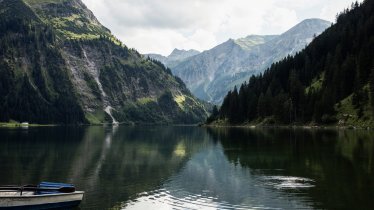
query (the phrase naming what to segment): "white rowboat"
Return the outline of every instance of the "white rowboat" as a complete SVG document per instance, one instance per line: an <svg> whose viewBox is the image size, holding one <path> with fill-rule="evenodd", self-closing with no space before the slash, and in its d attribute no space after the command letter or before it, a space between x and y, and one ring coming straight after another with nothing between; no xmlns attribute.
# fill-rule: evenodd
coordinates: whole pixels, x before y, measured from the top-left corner
<svg viewBox="0 0 374 210"><path fill-rule="evenodd" d="M41 188L38 186L37 188L29 187L14 189L11 189L15 187L10 187L7 189L4 187L0 188L0 209L38 209L68 209L79 205L83 198L84 192L82 191L75 191L75 189L70 192L66 192L66 188Z"/></svg>

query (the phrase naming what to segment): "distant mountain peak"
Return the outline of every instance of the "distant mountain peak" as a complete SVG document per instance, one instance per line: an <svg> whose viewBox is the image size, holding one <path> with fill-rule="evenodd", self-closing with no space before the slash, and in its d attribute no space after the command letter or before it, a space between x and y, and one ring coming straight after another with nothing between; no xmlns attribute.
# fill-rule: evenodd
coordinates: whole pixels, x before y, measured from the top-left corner
<svg viewBox="0 0 374 210"><path fill-rule="evenodd" d="M316 18L312 18L310 19L306 19L302 21L281 35L290 34L295 34L295 32L306 34L307 33L311 33L317 31L321 33L320 31L322 31L322 32L332 24L331 22L321 19Z"/></svg>
<svg viewBox="0 0 374 210"><path fill-rule="evenodd" d="M200 52L196 50L193 49L187 50L175 48L172 52L168 57L170 58L171 57L179 56L187 54L189 55L192 54L199 54Z"/></svg>
<svg viewBox="0 0 374 210"><path fill-rule="evenodd" d="M330 24L332 23L328 21L323 19L317 18L307 18L309 19L305 19L298 24L309 23L307 22L312 23L314 22L315 23L326 23Z"/></svg>
<svg viewBox="0 0 374 210"><path fill-rule="evenodd" d="M238 39L230 39L223 43L215 47L200 54L190 58L172 69L172 72L183 80L194 94L201 99L218 104L222 101L225 94L236 85L238 86L249 79L253 75L261 73L273 63L278 61L289 55L293 55L307 46L313 39L314 35L318 35L332 24L327 21L319 19L308 19L301 22L281 35L250 35L246 37Z"/></svg>
<svg viewBox="0 0 374 210"><path fill-rule="evenodd" d="M169 56L163 56L159 54L145 54L145 56L159 61L169 68L172 68L183 62L192 57L196 55L200 54L200 52L196 50L192 49L188 50L180 49L175 48Z"/></svg>

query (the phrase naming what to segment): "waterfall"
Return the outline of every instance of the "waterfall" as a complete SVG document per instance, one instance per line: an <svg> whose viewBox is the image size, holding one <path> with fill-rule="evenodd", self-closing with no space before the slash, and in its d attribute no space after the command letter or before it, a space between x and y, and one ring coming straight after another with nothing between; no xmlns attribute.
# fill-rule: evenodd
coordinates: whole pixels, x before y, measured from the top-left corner
<svg viewBox="0 0 374 210"><path fill-rule="evenodd" d="M116 120L113 116L112 113L113 108L111 106L107 106L104 110L112 119L112 123L113 125L117 125L120 123L117 121Z"/></svg>
<svg viewBox="0 0 374 210"><path fill-rule="evenodd" d="M108 114L111 118L112 120L112 124L116 125L120 123L113 117L112 110L115 110L111 105L107 95L104 90L102 85L99 79L99 71L96 66L96 64L89 59L88 59L86 51L83 48L83 53L88 65L88 69L95 80L98 86L102 96L103 105L103 111Z"/></svg>

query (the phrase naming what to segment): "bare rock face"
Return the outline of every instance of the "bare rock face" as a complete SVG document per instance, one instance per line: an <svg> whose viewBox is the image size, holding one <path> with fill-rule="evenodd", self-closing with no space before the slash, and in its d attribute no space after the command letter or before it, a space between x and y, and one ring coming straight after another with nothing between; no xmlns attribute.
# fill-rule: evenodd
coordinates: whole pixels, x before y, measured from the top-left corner
<svg viewBox="0 0 374 210"><path fill-rule="evenodd" d="M250 76L260 74L273 63L276 62L289 55L293 55L300 51L312 41L314 36L318 35L331 25L330 22L318 19L309 19L300 23L286 32L280 35L263 36L253 35L237 40L230 40L212 49L191 57L172 68L172 72L183 80L191 91L195 95L199 98L213 103L220 104L229 90L249 80Z"/></svg>

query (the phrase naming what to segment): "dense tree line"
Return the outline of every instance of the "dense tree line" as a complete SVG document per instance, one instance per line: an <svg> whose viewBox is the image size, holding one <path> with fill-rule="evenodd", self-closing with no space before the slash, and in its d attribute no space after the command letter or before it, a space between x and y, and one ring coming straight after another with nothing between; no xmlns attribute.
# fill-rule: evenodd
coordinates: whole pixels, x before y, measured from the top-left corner
<svg viewBox="0 0 374 210"><path fill-rule="evenodd" d="M5 1L4 3L10 13L12 13L12 9L22 10L23 16L18 17L18 11L13 11L14 15L5 13L0 16L0 121L5 122L10 120L25 121L32 123L82 123L86 122L83 110L77 102L76 96L66 68L65 62L62 57L58 48L57 39L55 33L52 28L44 24L31 13L25 18L28 8L16 1Z"/></svg>
<svg viewBox="0 0 374 210"><path fill-rule="evenodd" d="M270 118L276 122L285 124L314 122L319 123L336 123L336 111L335 106L352 94L352 103L357 109L362 111L362 106L369 103L370 98L374 99L374 1L366 0L362 4L353 3L351 9L346 10L337 16L337 23L333 25L322 34L314 39L311 44L302 51L294 56L289 56L274 64L261 75L251 77L248 83L243 84L239 89L236 88L228 93L219 111L213 114L207 121L210 122L219 119L227 119L230 123L237 124L253 121L259 119ZM371 104L373 109L374 103L372 99Z"/></svg>
<svg viewBox="0 0 374 210"><path fill-rule="evenodd" d="M73 124L111 122L111 117L103 111L103 107L110 105L116 109L111 111L117 121L129 123L196 123L205 118L207 112L203 104L193 97L180 79L172 75L171 71L160 62L145 58L134 49L129 49L117 39L104 27L98 24L90 12L82 5L78 11L72 3L62 2L39 5L35 1L32 8L22 0L0 1L0 122L14 120L22 122L39 123ZM73 14L78 22L69 20ZM51 18L58 18L56 23Z"/></svg>

